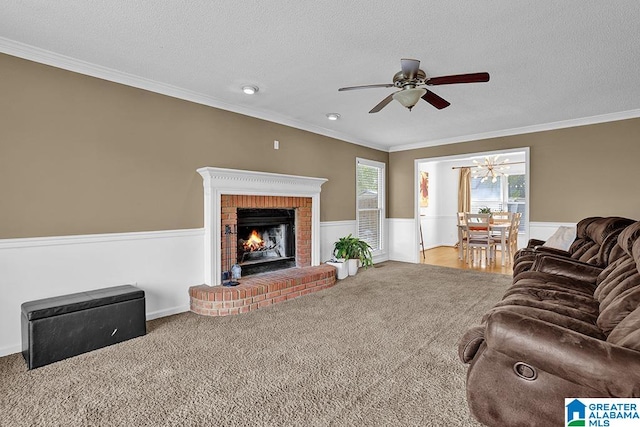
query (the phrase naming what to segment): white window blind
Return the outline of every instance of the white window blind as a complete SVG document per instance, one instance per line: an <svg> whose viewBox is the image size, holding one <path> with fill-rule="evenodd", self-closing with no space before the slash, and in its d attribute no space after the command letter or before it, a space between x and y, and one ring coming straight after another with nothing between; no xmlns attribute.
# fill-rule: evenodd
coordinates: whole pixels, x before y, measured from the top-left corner
<svg viewBox="0 0 640 427"><path fill-rule="evenodd" d="M384 208L385 204L384 200L385 184L385 164L363 159L357 159L356 172L356 192L357 214L357 233L359 238L367 242L371 247L373 251L380 251L383 247L383 223L385 216Z"/></svg>

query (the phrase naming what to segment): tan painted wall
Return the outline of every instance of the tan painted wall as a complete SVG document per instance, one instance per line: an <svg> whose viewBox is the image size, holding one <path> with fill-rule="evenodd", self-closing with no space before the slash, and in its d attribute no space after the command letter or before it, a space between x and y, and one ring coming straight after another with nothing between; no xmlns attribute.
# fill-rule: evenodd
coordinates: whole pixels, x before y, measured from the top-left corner
<svg viewBox="0 0 640 427"><path fill-rule="evenodd" d="M212 166L329 178L321 193L321 221L355 220L355 156L386 162L389 154L304 131L62 70L0 54L0 238L6 238L195 228L203 227L203 199L202 180L196 169L203 166ZM273 150L274 139L280 140L280 150Z"/></svg>
<svg viewBox="0 0 640 427"><path fill-rule="evenodd" d="M389 218L410 218L414 217L413 173L415 159L524 147L530 147L530 221L573 222L589 216L618 215L640 220L640 198L638 194L638 167L640 159L640 118L621 121L505 137L399 152L390 153L389 166Z"/></svg>

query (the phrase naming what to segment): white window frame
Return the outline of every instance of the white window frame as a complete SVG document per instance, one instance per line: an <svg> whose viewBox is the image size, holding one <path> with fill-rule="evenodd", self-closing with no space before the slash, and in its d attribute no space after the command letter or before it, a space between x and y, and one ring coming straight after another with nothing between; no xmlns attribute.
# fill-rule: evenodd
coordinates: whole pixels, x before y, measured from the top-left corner
<svg viewBox="0 0 640 427"><path fill-rule="evenodd" d="M379 226L380 246L377 250L372 251L373 256L379 256L386 253L386 180L386 163L357 157L356 160L355 177L356 197L355 195L356 213L356 222L355 235L359 236L360 223L359 222L360 214L359 216L360 209L358 205L358 197L357 193L358 183L358 175L357 171L358 165L364 165L381 169L381 173L382 179L379 183L378 191L379 207L378 211L380 216Z"/></svg>

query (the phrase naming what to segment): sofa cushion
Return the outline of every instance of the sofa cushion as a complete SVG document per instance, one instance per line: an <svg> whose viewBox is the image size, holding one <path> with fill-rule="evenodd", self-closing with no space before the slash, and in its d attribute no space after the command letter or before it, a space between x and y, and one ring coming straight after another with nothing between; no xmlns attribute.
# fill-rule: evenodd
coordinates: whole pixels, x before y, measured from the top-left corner
<svg viewBox="0 0 640 427"><path fill-rule="evenodd" d="M626 290L640 283L640 274L637 269L636 263L630 257L626 256L617 261L605 270L610 270L605 273L606 275L600 282L593 296L601 303L600 311L604 309L610 304L613 299Z"/></svg>
<svg viewBox="0 0 640 427"><path fill-rule="evenodd" d="M514 305L507 305L503 306L496 306L487 312L482 318L482 322L485 323L492 313L500 311L505 311L518 314L543 321L555 325L565 327L572 330L597 339L605 339L605 336L595 324L564 315L556 312L530 306Z"/></svg>
<svg viewBox="0 0 640 427"><path fill-rule="evenodd" d="M523 306L541 309L556 313L592 324L595 324L598 316L591 313L588 307L576 307L576 303L567 303L567 306L555 301L545 300L540 300L533 296L527 295L510 295L494 305L494 307L513 306Z"/></svg>
<svg viewBox="0 0 640 427"><path fill-rule="evenodd" d="M607 339L607 341L613 344L640 351L640 306L628 315L612 330Z"/></svg>
<svg viewBox="0 0 640 427"><path fill-rule="evenodd" d="M607 335L627 317L631 313L637 309L640 305L640 286L636 286L623 292L619 295L602 311L598 317L597 322L598 327Z"/></svg>

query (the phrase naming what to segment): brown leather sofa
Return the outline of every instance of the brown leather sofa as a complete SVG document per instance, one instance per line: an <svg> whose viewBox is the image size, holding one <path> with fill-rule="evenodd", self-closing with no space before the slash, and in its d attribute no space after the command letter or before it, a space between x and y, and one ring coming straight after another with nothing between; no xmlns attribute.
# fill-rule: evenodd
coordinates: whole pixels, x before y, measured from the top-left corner
<svg viewBox="0 0 640 427"><path fill-rule="evenodd" d="M553 255L538 255L529 271L518 274L502 300L483 317L481 325L471 329L461 338L458 349L461 360L470 364L467 375L467 399L472 415L487 426L539 426L564 425L564 397L640 397L640 222L635 222L618 233L614 247L609 251L608 264L600 267L574 259Z"/></svg>
<svg viewBox="0 0 640 427"><path fill-rule="evenodd" d="M513 271L513 277L524 271L528 271L534 263L536 255L541 253L573 258L597 266L604 266L608 264L609 254L616 244L618 234L626 227L635 222L631 219L619 217L589 217L578 222L576 226L576 239L567 251L543 246L544 241L535 239L529 240L527 247L519 250L514 256Z"/></svg>

